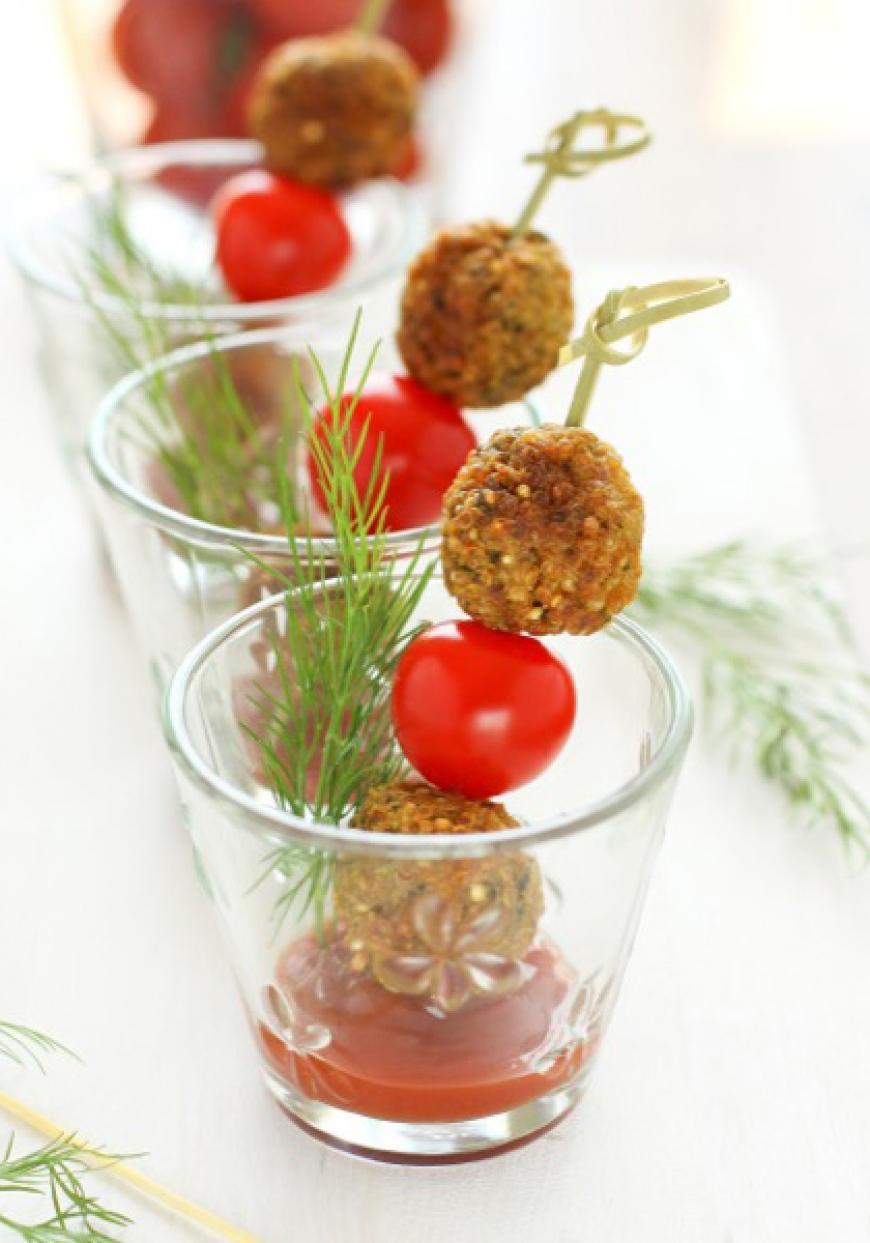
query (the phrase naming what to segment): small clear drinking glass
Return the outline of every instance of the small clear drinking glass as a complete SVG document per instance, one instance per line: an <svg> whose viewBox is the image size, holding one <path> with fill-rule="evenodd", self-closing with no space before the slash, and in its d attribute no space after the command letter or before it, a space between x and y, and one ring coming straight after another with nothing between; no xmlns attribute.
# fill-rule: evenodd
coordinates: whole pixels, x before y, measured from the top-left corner
<svg viewBox="0 0 870 1243"><path fill-rule="evenodd" d="M160 695L182 657L211 629L249 604L280 589L281 584L256 564L255 558L291 575L294 561L285 536L201 521L183 510L155 456L154 442L165 435L161 412L152 399L155 376L164 379L161 391L180 394L214 380L214 368L231 377L241 400L259 425L276 424L293 388L296 366L315 409L323 403L309 359L309 345L314 349L331 383L335 384L348 343L340 331L280 328L236 335L185 347L123 379L105 398L91 426L87 450L97 487L96 510L119 584ZM434 555L439 539L438 523L390 533L387 537L388 554L404 559L419 551ZM475 412L465 417L476 437L486 438L494 421L526 426L538 420L533 408L525 401L493 412ZM289 447L289 470L302 509L311 498L302 425L298 425ZM312 545L330 563L335 546L326 533ZM378 370L397 362L388 349L378 353Z"/></svg>
<svg viewBox="0 0 870 1243"><path fill-rule="evenodd" d="M438 1163L487 1156L528 1141L561 1120L584 1094L621 984L691 728L691 707L682 679L666 653L633 621L622 618L591 638L563 636L543 641L566 661L578 685L581 710L565 751L545 774L502 800L521 827L486 833L394 835L316 822L281 809L267 785L251 734L253 688L269 682L267 652L286 625L292 594L261 601L209 634L186 658L168 688L165 726L200 874L224 929L266 1084L288 1116L311 1134L341 1149L393 1162ZM414 622L455 618L458 610L438 578L429 581ZM323 906L292 900L302 879L320 875Z"/></svg>
<svg viewBox="0 0 870 1243"><path fill-rule="evenodd" d="M21 205L10 235L10 253L28 292L38 327L38 365L55 417L60 444L72 467L80 467L88 425L98 403L109 387L132 369L190 341L284 324L320 328L332 325L347 335L359 305L367 307L363 334L369 342L388 335L395 326L399 285L406 266L425 236L425 214L418 193L390 177L367 183L339 196L352 238L352 257L336 282L325 289L290 298L258 303L230 302L214 268L214 234L208 208L213 193L232 173L263 163L257 143L239 140L206 140L153 145L107 155L83 170L50 178ZM107 287L92 259L122 203L124 237L156 272L164 274L155 299L155 278L150 276L121 297ZM173 287L184 291L173 301Z"/></svg>

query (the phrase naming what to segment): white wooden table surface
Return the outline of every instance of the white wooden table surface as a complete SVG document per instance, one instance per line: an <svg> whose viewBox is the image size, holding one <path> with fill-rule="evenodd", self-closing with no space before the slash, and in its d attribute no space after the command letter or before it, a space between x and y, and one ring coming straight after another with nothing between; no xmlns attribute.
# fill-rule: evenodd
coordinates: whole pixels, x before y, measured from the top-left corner
<svg viewBox="0 0 870 1243"><path fill-rule="evenodd" d="M66 1125L121 1151L147 1151L143 1169L270 1243L501 1243L508 1238L533 1243L865 1243L870 1236L870 878L847 863L829 835L803 833L785 822L778 797L749 775L734 776L702 737L691 752L624 990L590 1094L574 1118L532 1147L494 1162L441 1170L380 1168L335 1155L294 1131L265 1096L210 912L196 885L142 665L82 511L56 457L29 356L33 335L9 269L0 271L3 413L0 423L0 583L0 1014L51 1031L81 1053L84 1065L52 1061L47 1077L0 1068L2 1085ZM848 521L854 541L868 534L865 482L870 436L834 401L824 448L814 437L810 456L799 423L812 418L831 330L819 314L805 332L820 344L816 372L794 330L800 291L777 258L806 248L809 188L788 220L775 211L780 194L749 150L705 130L701 85L712 18L727 16L727 3L604 6L500 0L491 4L471 54L475 79L449 200L452 212L510 211L527 179L508 158L579 100L646 110L661 139L645 161L558 191L545 222L578 264L581 305L591 307L608 284L703 272L732 276L736 296L729 305L657 331L641 361L603 377L595 426L619 444L649 500L651 548L687 547L747 531L799 534ZM63 159L77 134L58 79L36 109L36 40L47 36L38 4L18 7L20 41L0 46L0 113L9 129L3 189L41 159ZM157 1243L193 1235L107 1187L107 1194L137 1217L131 1238ZM866 421L866 378L857 364L837 381L862 405ZM764 245L741 213L762 188L775 200L756 212ZM861 568L851 577L855 618L870 617ZM549 67L533 87L522 56L546 55ZM825 237L834 268L852 237ZM780 172L798 185L801 165L781 157ZM715 195L745 173L745 187L732 185L729 211ZM569 29L557 38L545 21L558 13ZM25 135L17 125L32 103L34 122ZM863 193L856 170L843 194Z"/></svg>

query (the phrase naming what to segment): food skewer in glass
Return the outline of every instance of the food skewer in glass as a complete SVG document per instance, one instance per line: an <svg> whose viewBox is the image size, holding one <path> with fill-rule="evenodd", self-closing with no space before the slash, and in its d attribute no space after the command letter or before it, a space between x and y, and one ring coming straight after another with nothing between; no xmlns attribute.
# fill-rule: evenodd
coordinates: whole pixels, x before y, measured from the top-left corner
<svg viewBox="0 0 870 1243"><path fill-rule="evenodd" d="M585 358L565 424L498 431L469 457L445 495L441 558L447 586L467 614L494 629L537 634L590 634L604 626L635 597L640 576L644 508L617 451L583 426L600 367L625 364L640 353L654 324L722 302L731 294L726 280L698 278L610 292L588 320L583 334L560 352L560 363ZM627 339L627 346L620 350L615 343Z"/></svg>
<svg viewBox="0 0 870 1243"><path fill-rule="evenodd" d="M503 1149L541 1132L567 1113L582 1093L624 970L673 782L688 739L692 714L678 675L657 645L619 613L632 598L639 570L644 506L617 454L584 427L559 425L501 432L470 455L447 494L442 580L420 554L406 565L386 555L387 528L376 490L361 493L354 476L360 442L345 438L341 385L327 396L333 416L320 425L314 460L336 538L334 566L299 556L285 590L219 627L183 662L170 690L166 720L196 848L236 950L242 989L270 1088L291 1117L333 1144L398 1160L449 1160ZM591 355L578 386L588 405L589 374L623 336L635 354L650 324L728 296L723 281L706 290L682 285L610 295L568 357Z"/></svg>
<svg viewBox="0 0 870 1243"><path fill-rule="evenodd" d="M579 111L552 132L543 150L526 157L530 163L542 166L541 175L512 227L490 219L441 229L410 266L402 298L397 344L409 373L425 386L465 407L489 408L517 399L542 382L557 364L559 352L571 333L574 311L570 271L557 245L532 226L555 179L581 177L600 167L643 151L651 139L642 118L602 108L587 112ZM582 147L579 140L589 131L600 131L601 143Z"/></svg>

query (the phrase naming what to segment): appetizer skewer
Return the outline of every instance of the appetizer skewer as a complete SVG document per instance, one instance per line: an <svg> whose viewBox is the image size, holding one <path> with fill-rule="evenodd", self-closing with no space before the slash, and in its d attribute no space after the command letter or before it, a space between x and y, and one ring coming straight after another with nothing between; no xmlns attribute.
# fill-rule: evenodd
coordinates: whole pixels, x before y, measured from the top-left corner
<svg viewBox="0 0 870 1243"><path fill-rule="evenodd" d="M402 297L397 344L409 373L429 388L466 407L494 407L519 398L542 382L557 364L559 352L570 334L574 313L570 271L557 245L531 226L555 178L577 178L606 163L635 154L647 146L651 138L640 118L603 109L577 113L553 131L544 150L526 159L543 167L542 175L513 227L490 220L449 227L439 231L410 267ZM588 129L600 129L603 144L585 149L574 146ZM632 131L632 139L619 141L623 129Z"/></svg>
<svg viewBox="0 0 870 1243"><path fill-rule="evenodd" d="M560 362L586 357L565 425L502 431L471 454L445 495L442 556L446 585L466 612L494 629L535 634L590 634L603 626L634 599L640 577L643 504L617 451L582 426L600 366L628 362L643 349L650 325L724 301L731 293L725 280L670 281L640 289L611 292L589 319L582 337L562 350ZM620 352L613 343L628 337L628 348Z"/></svg>

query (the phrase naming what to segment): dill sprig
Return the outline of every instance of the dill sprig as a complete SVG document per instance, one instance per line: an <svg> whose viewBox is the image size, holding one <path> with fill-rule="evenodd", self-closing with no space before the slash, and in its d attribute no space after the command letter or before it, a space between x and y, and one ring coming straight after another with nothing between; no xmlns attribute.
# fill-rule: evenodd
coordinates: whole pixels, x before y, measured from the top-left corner
<svg viewBox="0 0 870 1243"><path fill-rule="evenodd" d="M117 1162L119 1158L102 1152L83 1154L73 1135L59 1137L29 1152L15 1154L13 1133L0 1153L0 1225L27 1243L114 1243L118 1236L106 1233L106 1228L124 1227L130 1222L126 1216L106 1207L86 1190L83 1180L87 1173ZM0 1054L22 1066L30 1063L43 1071L42 1054L59 1052L75 1057L64 1045L41 1032L9 1021L0 1021ZM48 1215L37 1221L20 1222L3 1203L4 1196L20 1198L22 1206L40 1206Z"/></svg>
<svg viewBox="0 0 870 1243"><path fill-rule="evenodd" d="M806 550L792 545L761 546L744 539L725 542L669 564L645 569L637 601L647 615L675 621L678 614L682 629L707 628L713 619L720 630L728 628L769 641L782 639L776 633L784 627L787 635L813 638L820 630L832 633L843 645L849 642L849 627L842 609L824 584L823 568Z"/></svg>
<svg viewBox="0 0 870 1243"><path fill-rule="evenodd" d="M137 422L156 461L162 466L186 513L197 519L219 525L255 531L273 530L281 515L278 497L287 492L284 516L292 524L287 533L292 532L300 518L294 480L288 472L288 459L292 456L290 439L294 424L291 399L286 395L276 402L273 426L259 425L239 391L225 352L213 341L207 341L208 352L171 381L166 372L156 371L148 378L146 389L149 405L157 420L143 416Z"/></svg>
<svg viewBox="0 0 870 1243"><path fill-rule="evenodd" d="M826 587L823 566L803 550L789 545L765 548L741 539L723 544L665 567L646 569L634 609L649 624L659 623L687 636L700 653L704 706L715 735L728 745L732 759L750 759L761 774L778 785L795 814L810 825L831 825L846 843L870 853L870 807L848 778L847 770L865 741L870 711L870 677L857 667L844 612Z"/></svg>
<svg viewBox="0 0 870 1243"><path fill-rule="evenodd" d="M205 324L198 313L209 299L205 281L191 278L180 271L162 266L137 239L130 225L127 196L119 183L113 182L105 201L94 202L91 211L90 233L93 238L71 260L72 274L114 354L115 372L135 370L187 340L197 340L204 334ZM176 323L165 317L145 314L145 304L178 306L190 309L190 315ZM111 298L122 306L124 314L117 316L103 304L103 298Z"/></svg>
<svg viewBox="0 0 870 1243"><path fill-rule="evenodd" d="M147 406L136 422L145 447L162 468L180 506L193 518L219 525L257 531L272 530L277 512L278 479L286 471L279 459L279 447L292 415L289 400L276 400L272 426L266 427L252 415L235 382L231 363L218 345L201 310L207 300L207 286L174 270L162 268L132 233L124 191L115 183L106 201L93 208L92 231L95 239L73 266L76 281L109 354L107 371L114 377L147 366L186 340L203 340L208 353L170 374L160 369L149 374L142 387ZM170 304L189 309L190 315L177 323L146 311L148 305ZM118 302L123 312L116 315L102 303L105 296Z"/></svg>
<svg viewBox="0 0 870 1243"><path fill-rule="evenodd" d="M100 1152L98 1158L90 1151L83 1155L73 1136L60 1137L30 1152L19 1155L14 1152L14 1135L0 1154L0 1200L5 1195L21 1196L45 1203L48 1215L35 1222L23 1222L13 1218L6 1209L0 1208L0 1224L26 1243L115 1243L118 1237L116 1230L132 1223L127 1216L104 1205L86 1189L84 1179L89 1173L117 1162L119 1158Z"/></svg>
<svg viewBox="0 0 870 1243"><path fill-rule="evenodd" d="M289 573L278 576L287 591L283 631L270 635L271 663L268 679L258 682L252 702L262 727L248 730L257 745L264 776L278 807L315 822L343 825L372 786L394 780L406 771L406 763L394 738L390 714L390 690L398 658L416 632L411 622L434 568L424 563L422 543L401 562L392 553L387 536L385 500L389 479L382 467L382 443L377 444L366 490L359 491L354 475L365 448L368 424L351 434L353 416L378 350L372 350L350 402L342 403L361 317L357 316L334 391L315 352L309 354L330 415L314 424L314 412L297 374L297 389L310 450L332 529L329 556L310 535L290 542ZM299 917L313 909L316 928L322 932L334 864L330 854L291 844L270 855L265 875L280 878L283 888L275 910L279 920L294 910Z"/></svg>
<svg viewBox="0 0 870 1243"><path fill-rule="evenodd" d="M44 1068L41 1055L48 1053L61 1053L74 1057L74 1053L59 1042L37 1030L7 1021L0 1021L0 1055L22 1066L33 1065L42 1072Z"/></svg>

